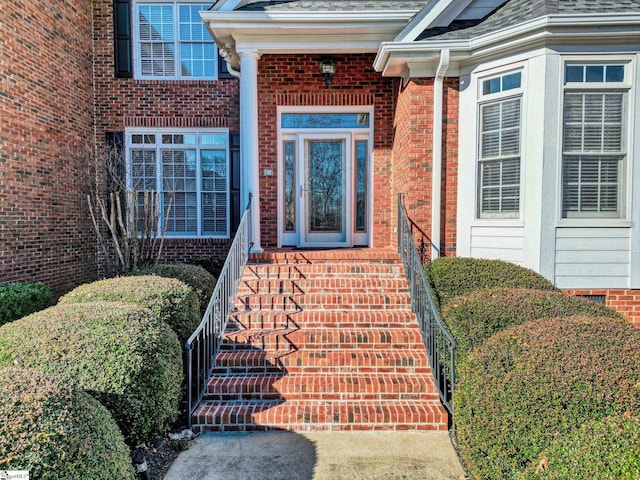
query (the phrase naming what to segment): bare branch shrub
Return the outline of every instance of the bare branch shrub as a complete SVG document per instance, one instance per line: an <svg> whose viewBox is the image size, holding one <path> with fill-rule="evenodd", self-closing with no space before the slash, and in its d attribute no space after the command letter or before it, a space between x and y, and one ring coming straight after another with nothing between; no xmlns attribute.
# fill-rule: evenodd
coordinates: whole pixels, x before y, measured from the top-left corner
<svg viewBox="0 0 640 480"><path fill-rule="evenodd" d="M106 146L102 154L92 155L89 164L93 181L91 191L87 196L90 215L97 237L97 242L104 261L105 275L110 276L122 275L144 266L157 264L161 256L166 232L166 224L161 229L161 220L163 204L165 209L164 214L168 216L173 205L174 192L161 192L147 188L141 181L131 183L127 181L124 152L122 146Z"/></svg>

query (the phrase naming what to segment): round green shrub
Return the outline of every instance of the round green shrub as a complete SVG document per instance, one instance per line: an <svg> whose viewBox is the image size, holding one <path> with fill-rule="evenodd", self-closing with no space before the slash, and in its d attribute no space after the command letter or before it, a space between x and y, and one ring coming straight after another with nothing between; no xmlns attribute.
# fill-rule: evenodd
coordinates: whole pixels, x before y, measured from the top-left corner
<svg viewBox="0 0 640 480"><path fill-rule="evenodd" d="M480 345L493 334L508 327L544 317L549 318L579 315L623 319L619 314L604 306L578 297L566 295L560 292L528 289L492 289L479 291L466 295L453 298L442 308L442 317L457 343L456 356L456 363L460 363L466 356L470 350Z"/></svg>
<svg viewBox="0 0 640 480"><path fill-rule="evenodd" d="M118 277L98 281L80 286L63 296L58 303L80 303L101 301L108 302L122 302L136 304L151 309L175 331L181 344L185 342L200 323L199 304L196 294L188 285L176 279L160 277L155 275Z"/></svg>
<svg viewBox="0 0 640 480"><path fill-rule="evenodd" d="M561 480L638 480L640 476L640 417L634 416L616 415L597 422L582 425L580 429L556 441L542 456L545 461L546 469L540 469L532 466L518 479Z"/></svg>
<svg viewBox="0 0 640 480"><path fill-rule="evenodd" d="M580 425L611 415L640 410L640 331L624 320L575 316L562 318L536 320L498 332L469 354L466 360L459 365L455 397L457 433L462 457L476 479L508 479L537 461L541 452L550 446L556 438L577 429Z"/></svg>
<svg viewBox="0 0 640 480"><path fill-rule="evenodd" d="M531 270L505 261L459 257L440 257L425 267L425 272L431 283L439 302L442 306L453 297L470 293L474 291L492 288L523 288L543 290L555 290L553 284L539 274Z"/></svg>
<svg viewBox="0 0 640 480"><path fill-rule="evenodd" d="M122 435L110 414L100 403L84 392L72 388L66 381L32 371L13 368L0 368L0 470L28 470L31 478L42 480L76 479L81 480L90 478L96 480L135 479L129 452Z"/></svg>
<svg viewBox="0 0 640 480"><path fill-rule="evenodd" d="M180 405L183 375L181 349L174 332L151 311L137 305L121 303L88 303L84 304L61 304L0 327L0 366L16 366L40 371L47 375L56 376L71 384L88 392L109 409L123 433L128 444L132 446L158 437L166 432L169 426L177 417Z"/></svg>
<svg viewBox="0 0 640 480"><path fill-rule="evenodd" d="M178 279L192 288L198 297L200 306L200 317L205 312L216 284L216 278L199 265L179 264L159 264L159 265L144 267L130 273L130 275L157 275L162 277Z"/></svg>
<svg viewBox="0 0 640 480"><path fill-rule="evenodd" d="M36 311L41 310L49 306L51 302L51 290L40 283L11 283L9 284L0 285L0 325L16 320Z"/></svg>

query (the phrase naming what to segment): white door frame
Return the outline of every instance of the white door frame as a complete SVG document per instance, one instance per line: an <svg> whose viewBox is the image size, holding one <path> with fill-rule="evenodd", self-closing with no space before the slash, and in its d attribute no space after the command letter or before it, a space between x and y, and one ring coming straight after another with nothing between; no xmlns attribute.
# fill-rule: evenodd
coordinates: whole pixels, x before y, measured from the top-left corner
<svg viewBox="0 0 640 480"><path fill-rule="evenodd" d="M309 247L331 247L372 246L373 218L373 168L374 106L328 107L306 107L278 107L277 192L277 226L278 230L277 243L278 247L286 246ZM314 242L304 238L305 227L302 213L305 206L301 200L300 184L304 177L305 151L305 139L346 139L347 158L346 213L346 240L342 242ZM346 113L369 114L369 128L282 128L282 113L307 113L311 114L334 113ZM356 203L354 189L356 142L366 142L366 194L365 231L355 231L355 209ZM294 186L295 231L285 231L284 211L285 207L284 177L285 171L285 145L288 141L293 143L295 170Z"/></svg>

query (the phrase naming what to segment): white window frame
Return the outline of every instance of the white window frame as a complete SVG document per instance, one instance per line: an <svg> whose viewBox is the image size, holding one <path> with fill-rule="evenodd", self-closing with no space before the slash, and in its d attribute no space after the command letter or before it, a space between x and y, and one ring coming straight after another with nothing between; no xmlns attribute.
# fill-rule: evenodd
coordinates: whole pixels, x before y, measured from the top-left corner
<svg viewBox="0 0 640 480"><path fill-rule="evenodd" d="M635 65L629 56L609 55L605 56L567 56L562 59L560 73L560 103L559 116L560 120L558 179L558 226L589 226L598 225L623 226L628 225L630 216L631 194L631 180L633 173L631 169L633 148L632 144L634 127L633 120L634 91L633 86ZM623 150L620 154L622 157L619 174L618 215L604 214L600 212L573 212L565 217L564 204L564 137L565 125L564 120L566 92L590 92L624 92L622 146ZM624 65L624 77L622 82L565 82L566 70L567 65ZM603 156L611 156L615 153L603 152Z"/></svg>
<svg viewBox="0 0 640 480"><path fill-rule="evenodd" d="M184 5L198 5L209 7L212 1L193 0L189 1L183 0L135 0L132 5L133 25L133 31L134 79L139 80L180 80L184 81L197 80L218 80L218 48L214 41L213 44L214 48L212 62L214 72L212 76L185 76L181 75L181 67L180 47L181 43L179 35L180 33L179 6ZM173 17L174 35L173 39L175 59L174 75L142 75L142 68L140 30L140 22L138 12L138 7L144 5L172 6L173 10Z"/></svg>
<svg viewBox="0 0 640 480"><path fill-rule="evenodd" d="M156 191L164 194L164 183L162 179L162 157L161 153L162 149L179 150L196 150L196 190L197 234L171 232L167 230L165 237L179 239L209 238L226 239L230 238L231 219L230 188L230 146L228 129L222 128L199 128L195 129L181 128L131 128L125 130L126 173L127 188L133 188L131 151L137 149L155 150L156 174ZM215 235L203 233L202 200L202 171L200 150L210 151L224 151L225 157L226 180L225 185L226 219L225 217L226 231L222 234ZM196 135L197 141L195 145L183 145L167 144L163 145L161 136L166 134L179 135ZM225 145L209 145L200 143L202 135L225 135ZM154 146L133 144L132 135L156 135ZM158 234L161 234L164 224L164 207L159 205L160 221L158 227ZM162 195L158 196L162 203Z"/></svg>
<svg viewBox="0 0 640 480"><path fill-rule="evenodd" d="M525 96L526 75L523 66L499 71L493 70L488 74L477 77L476 124L475 175L474 179L475 191L475 221L483 222L494 221L500 222L521 220L523 213L523 190L524 154L524 142ZM481 170L482 163L501 160L500 158L492 159L482 159L482 110L484 106L504 102L513 99L520 99L519 144L519 195L518 211L504 212L482 212L482 199ZM500 79L516 73L520 73L520 87L505 90L501 88L499 92L483 94L485 82L496 79Z"/></svg>

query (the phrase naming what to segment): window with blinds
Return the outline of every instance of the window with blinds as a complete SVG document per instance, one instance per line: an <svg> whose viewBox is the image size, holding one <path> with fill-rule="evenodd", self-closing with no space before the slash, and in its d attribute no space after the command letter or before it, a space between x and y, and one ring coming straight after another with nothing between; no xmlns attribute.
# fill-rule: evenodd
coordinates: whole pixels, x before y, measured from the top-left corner
<svg viewBox="0 0 640 480"><path fill-rule="evenodd" d="M619 218L624 216L624 186L626 155L626 104L627 90L624 86L624 65L565 65L565 86L563 112L562 173L562 214L564 218L587 217Z"/></svg>
<svg viewBox="0 0 640 480"><path fill-rule="evenodd" d="M166 228L167 236L210 237L229 237L229 216L228 133L224 131L204 130L206 131L172 132L167 131L143 132L129 131L127 137L128 165L128 186L136 191L138 202L136 208L139 212L143 210L144 190L160 192L162 201L160 229Z"/></svg>
<svg viewBox="0 0 640 480"><path fill-rule="evenodd" d="M490 96L491 100L479 104L478 167L478 218L518 218L520 209L521 144L521 94L518 94L521 87L521 73L517 72L484 80L482 86L483 96Z"/></svg>
<svg viewBox="0 0 640 480"><path fill-rule="evenodd" d="M217 54L215 44L198 13L208 8L211 3L184 3L180 2L150 3L137 2L135 6L135 24L137 77L144 78L173 79L215 79L217 70Z"/></svg>

